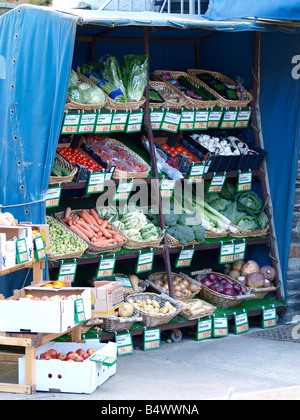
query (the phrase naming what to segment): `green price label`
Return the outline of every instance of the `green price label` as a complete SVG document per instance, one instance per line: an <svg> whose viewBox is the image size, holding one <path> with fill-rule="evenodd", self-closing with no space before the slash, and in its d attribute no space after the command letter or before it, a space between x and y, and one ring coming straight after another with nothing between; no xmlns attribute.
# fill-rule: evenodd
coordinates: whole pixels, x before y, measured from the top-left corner
<svg viewBox="0 0 300 420"><path fill-rule="evenodd" d="M273 328L277 326L277 315L276 308L268 309L264 309L263 307L262 318L262 328L265 329Z"/></svg>
<svg viewBox="0 0 300 420"><path fill-rule="evenodd" d="M161 344L161 333L160 328L156 328L152 329L145 329L144 332L143 349L144 351L153 350L159 349Z"/></svg>
<svg viewBox="0 0 300 420"><path fill-rule="evenodd" d="M249 325L248 316L247 312L245 312L241 314L234 314L234 331L236 335L239 335L245 333L249 331Z"/></svg>
<svg viewBox="0 0 300 420"><path fill-rule="evenodd" d="M43 260L46 259L46 254L43 237L41 236L37 236L39 237L34 238L35 250L35 257L37 261Z"/></svg>
<svg viewBox="0 0 300 420"><path fill-rule="evenodd" d="M27 246L25 238L23 238L16 241L17 262L19 264L25 263L29 261L29 258Z"/></svg>
<svg viewBox="0 0 300 420"><path fill-rule="evenodd" d="M149 252L145 253L140 253L138 257L138 260L136 268L136 272L137 274L145 272L151 271L153 267L154 256L154 252Z"/></svg>
<svg viewBox="0 0 300 420"><path fill-rule="evenodd" d="M62 190L62 186L58 187L49 188L46 193L46 208L49 208L58 207L60 203L61 194Z"/></svg>
<svg viewBox="0 0 300 420"><path fill-rule="evenodd" d="M106 178L106 173L104 172L91 172L89 176L89 180L86 189L86 193L89 194L100 193L104 191L104 187Z"/></svg>
<svg viewBox="0 0 300 420"><path fill-rule="evenodd" d="M178 258L175 263L175 268L178 268L187 267L191 266L193 258L195 251L194 247L193 249L189 249L187 250L183 249L181 250Z"/></svg>
<svg viewBox="0 0 300 420"><path fill-rule="evenodd" d="M60 266L59 270L58 279L59 281L68 282L74 282L77 270L78 263L77 262L73 262L71 263L62 263Z"/></svg>
<svg viewBox="0 0 300 420"><path fill-rule="evenodd" d="M197 324L196 341L201 341L206 340L212 338L212 320L211 318L203 320L199 319L198 318Z"/></svg>
<svg viewBox="0 0 300 420"><path fill-rule="evenodd" d="M75 323L82 323L86 321L86 317L85 315L83 299L81 298L74 300L75 310Z"/></svg>
<svg viewBox="0 0 300 420"><path fill-rule="evenodd" d="M227 316L223 316L225 317L213 317L213 337L215 338L224 337L228 336L229 332L228 325L228 320Z"/></svg>
<svg viewBox="0 0 300 420"><path fill-rule="evenodd" d="M133 354L134 351L133 346L132 337L131 333L125 333L123 334L116 334L117 352L118 356L122 356L130 354Z"/></svg>
<svg viewBox="0 0 300 420"><path fill-rule="evenodd" d="M250 170L250 172L242 173L239 174L237 188L237 192L240 192L251 191L252 187L253 174Z"/></svg>

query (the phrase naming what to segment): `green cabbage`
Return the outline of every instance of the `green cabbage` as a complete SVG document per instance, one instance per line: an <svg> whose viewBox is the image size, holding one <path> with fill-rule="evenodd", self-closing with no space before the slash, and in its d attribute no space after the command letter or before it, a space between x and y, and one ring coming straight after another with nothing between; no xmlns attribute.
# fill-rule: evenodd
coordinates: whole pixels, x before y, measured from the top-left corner
<svg viewBox="0 0 300 420"><path fill-rule="evenodd" d="M105 96L104 92L100 89L96 87L89 87L88 89L83 91L83 98L84 104L91 104L100 105L104 104L105 100Z"/></svg>

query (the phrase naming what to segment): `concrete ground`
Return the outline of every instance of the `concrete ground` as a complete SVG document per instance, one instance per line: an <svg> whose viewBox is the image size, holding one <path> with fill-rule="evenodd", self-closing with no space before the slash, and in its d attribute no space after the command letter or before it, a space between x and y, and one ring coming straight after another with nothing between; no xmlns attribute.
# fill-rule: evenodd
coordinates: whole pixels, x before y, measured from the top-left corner
<svg viewBox="0 0 300 420"><path fill-rule="evenodd" d="M149 403L161 400L166 400L183 404L188 401L211 400L248 400L258 399L269 400L300 399L300 371L299 367L300 357L300 338L294 334L294 341L289 341L292 330L288 329L283 340L279 338L274 339L262 334L260 330L251 329L249 333L238 336L232 333L227 337L198 342L190 334L184 334L182 341L169 343L162 336L161 349L143 352L139 343L134 341L135 348L134 354L120 357L117 364L117 373L90 395L53 393L38 392L32 395L25 395L1 393L0 400L97 400L105 402L110 402L117 400L124 405L124 401L136 401L136 405L145 401ZM0 363L0 382L11 382L17 383L17 372L15 364L8 364ZM295 332L300 331L299 327Z"/></svg>

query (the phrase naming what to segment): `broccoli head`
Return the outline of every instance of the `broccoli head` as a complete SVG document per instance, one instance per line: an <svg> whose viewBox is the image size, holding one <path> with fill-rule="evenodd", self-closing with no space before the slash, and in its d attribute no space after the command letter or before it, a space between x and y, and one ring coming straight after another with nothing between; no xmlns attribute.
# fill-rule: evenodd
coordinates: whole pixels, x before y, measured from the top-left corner
<svg viewBox="0 0 300 420"><path fill-rule="evenodd" d="M167 229L167 233L168 233L180 242L181 245L186 245L194 241L195 241L195 235L192 228L188 226L176 225L177 226L170 227Z"/></svg>
<svg viewBox="0 0 300 420"><path fill-rule="evenodd" d="M204 241L206 236L206 232L205 228L201 225L196 225L194 226L193 227L193 233L194 231L196 241L200 243Z"/></svg>

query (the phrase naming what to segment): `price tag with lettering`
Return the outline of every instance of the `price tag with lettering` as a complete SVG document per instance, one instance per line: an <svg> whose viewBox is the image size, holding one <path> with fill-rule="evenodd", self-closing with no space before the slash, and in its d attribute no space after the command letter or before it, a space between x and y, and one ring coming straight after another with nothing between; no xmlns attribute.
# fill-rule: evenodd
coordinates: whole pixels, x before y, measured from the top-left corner
<svg viewBox="0 0 300 420"><path fill-rule="evenodd" d="M198 183L202 182L204 173L205 171L205 163L201 164L197 164L192 164L190 168L190 171L187 178L187 183L189 184Z"/></svg>
<svg viewBox="0 0 300 420"><path fill-rule="evenodd" d="M72 262L70 263L62 263L60 266L58 277L59 282L60 281L67 282L74 282L76 274L78 262Z"/></svg>
<svg viewBox="0 0 300 420"><path fill-rule="evenodd" d="M78 128L81 115L79 114L65 114L61 132L61 134L75 134L78 132Z"/></svg>
<svg viewBox="0 0 300 420"><path fill-rule="evenodd" d="M262 328L265 329L272 328L277 326L277 315L276 308L268 309L264 309L263 307L262 318Z"/></svg>
<svg viewBox="0 0 300 420"><path fill-rule="evenodd" d="M151 125L153 131L156 131L161 129L162 122L164 118L165 112L163 111L151 111L150 115Z"/></svg>
<svg viewBox="0 0 300 420"><path fill-rule="evenodd" d="M179 124L180 124L181 114L168 111L167 111L164 116L164 118L162 124L161 129L165 131L176 133L178 132Z"/></svg>
<svg viewBox="0 0 300 420"><path fill-rule="evenodd" d="M129 114L126 112L124 113L117 113L113 114L112 122L111 127L111 132L124 132L126 128L128 117Z"/></svg>
<svg viewBox="0 0 300 420"><path fill-rule="evenodd" d="M194 248L186 250L184 249L181 250L178 258L175 263L175 268L178 268L187 267L191 266L195 250Z"/></svg>
<svg viewBox="0 0 300 420"><path fill-rule="evenodd" d="M25 238L23 238L16 241L17 262L19 264L25 263L29 261L29 258L27 246Z"/></svg>
<svg viewBox="0 0 300 420"><path fill-rule="evenodd" d="M96 119L95 129L94 132L97 133L109 133L111 129L111 126L113 114L111 113L98 113Z"/></svg>
<svg viewBox="0 0 300 420"><path fill-rule="evenodd" d="M235 127L236 119L237 119L238 111L226 110L224 113L220 126L220 128L224 129L233 128Z"/></svg>
<svg viewBox="0 0 300 420"><path fill-rule="evenodd" d="M134 351L133 346L132 337L131 333L126 333L122 334L116 334L117 351L117 355L120 356L128 355L129 354L133 354Z"/></svg>
<svg viewBox="0 0 300 420"><path fill-rule="evenodd" d="M182 110L181 115L180 126L180 130L183 131L189 131L194 129L195 111L190 111Z"/></svg>
<svg viewBox="0 0 300 420"><path fill-rule="evenodd" d="M208 191L208 193L220 193L222 190L226 180L226 175L214 175L211 181Z"/></svg>
<svg viewBox="0 0 300 420"><path fill-rule="evenodd" d="M152 329L145 329L144 332L143 349L144 351L151 350L155 350L160 348L161 340L161 332L160 328L154 328Z"/></svg>
<svg viewBox="0 0 300 420"><path fill-rule="evenodd" d="M225 317L213 317L213 337L216 338L224 337L228 336L229 332L228 325L228 320L227 316L223 316Z"/></svg>
<svg viewBox="0 0 300 420"><path fill-rule="evenodd" d="M112 357L106 356L99 354L96 351L89 359L89 361L98 362L98 363L102 363L103 366L108 366L108 367L112 366L116 363L118 359Z"/></svg>
<svg viewBox="0 0 300 420"><path fill-rule="evenodd" d="M39 261L42 260L46 259L46 253L45 248L44 241L42 236L37 236L39 237L34 238L35 250L35 259Z"/></svg>
<svg viewBox="0 0 300 420"><path fill-rule="evenodd" d="M246 241L243 241L245 242L235 244L234 249L234 262L237 261L242 261L245 259L246 245Z"/></svg>
<svg viewBox="0 0 300 420"><path fill-rule="evenodd" d="M46 193L46 208L48 208L59 207L62 189L62 187L61 186L57 187L49 188Z"/></svg>
<svg viewBox="0 0 300 420"><path fill-rule="evenodd" d="M239 335L245 333L249 331L249 325L248 316L247 312L243 312L242 314L234 314L234 330L235 334Z"/></svg>
<svg viewBox="0 0 300 420"><path fill-rule="evenodd" d="M134 112L129 114L128 122L127 124L126 133L129 133L140 132L142 128L143 119L144 115L144 112Z"/></svg>
<svg viewBox="0 0 300 420"><path fill-rule="evenodd" d="M89 194L100 193L104 191L104 187L106 178L106 173L104 172L90 172L88 183L86 189L86 193Z"/></svg>
<svg viewBox="0 0 300 420"><path fill-rule="evenodd" d="M197 130L204 130L208 128L208 121L210 112L208 110L206 111L203 110L199 111L195 111L194 129Z"/></svg>
<svg viewBox="0 0 300 420"><path fill-rule="evenodd" d="M116 282L117 281L122 282L123 288L125 293L130 293L134 291L134 287L130 279L131 278L129 278L125 276L119 276L115 275L114 277Z"/></svg>
<svg viewBox="0 0 300 420"><path fill-rule="evenodd" d="M85 315L83 299L81 298L74 300L75 308L75 323L82 323L86 321L86 317Z"/></svg>
<svg viewBox="0 0 300 420"><path fill-rule="evenodd" d="M252 187L253 173L250 171L245 173L240 173L238 179L237 188L237 192L251 191Z"/></svg>
<svg viewBox="0 0 300 420"><path fill-rule="evenodd" d="M209 115L208 124L208 128L218 128L223 114L223 111L219 110L212 110Z"/></svg>
<svg viewBox="0 0 300 420"><path fill-rule="evenodd" d="M235 260L235 246L232 242L231 244L222 244L220 250L219 263L222 264L233 263Z"/></svg>
<svg viewBox="0 0 300 420"><path fill-rule="evenodd" d="M96 119L96 115L98 114L92 113L83 113L85 114L81 114L81 118L79 123L78 132L79 133L93 133L94 131Z"/></svg>
<svg viewBox="0 0 300 420"><path fill-rule="evenodd" d="M172 198L173 194L174 194L174 190L176 182L175 180L162 179L160 189L162 198Z"/></svg>
<svg viewBox="0 0 300 420"><path fill-rule="evenodd" d="M196 341L201 341L206 340L212 338L212 320L210 317L209 319L201 320L203 319L198 319L197 324Z"/></svg>
<svg viewBox="0 0 300 420"><path fill-rule="evenodd" d="M240 110L238 113L238 115L235 124L235 128L247 128L249 124L252 112L250 108L249 110Z"/></svg>
<svg viewBox="0 0 300 420"><path fill-rule="evenodd" d="M145 272L151 271L153 267L154 256L154 252L152 251L153 252L140 253L138 257L138 260L136 268L136 272L137 274Z"/></svg>
<svg viewBox="0 0 300 420"><path fill-rule="evenodd" d="M98 279L112 276L114 273L115 266L116 262L116 257L113 257L109 258L104 258L100 259L98 269L96 274L96 278Z"/></svg>
<svg viewBox="0 0 300 420"><path fill-rule="evenodd" d="M123 201L128 200L129 197L133 188L134 182L135 181L130 181L132 182L119 182L116 192L113 199L116 201L119 200L119 201Z"/></svg>

